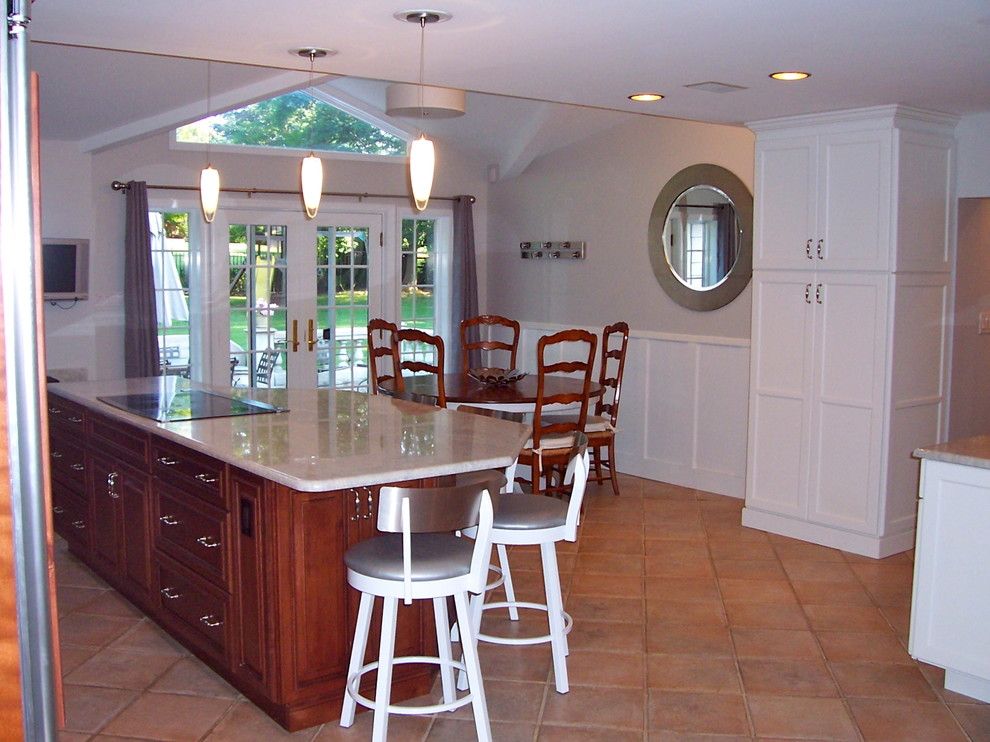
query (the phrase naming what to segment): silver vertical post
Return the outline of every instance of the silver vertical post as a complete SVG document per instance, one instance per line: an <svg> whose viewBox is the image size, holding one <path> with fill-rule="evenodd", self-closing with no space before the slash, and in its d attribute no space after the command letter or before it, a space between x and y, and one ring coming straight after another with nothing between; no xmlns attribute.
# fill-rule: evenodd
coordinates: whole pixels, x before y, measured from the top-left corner
<svg viewBox="0 0 990 742"><path fill-rule="evenodd" d="M52 674L51 608L48 593L48 562L41 443L41 413L43 397L39 366L39 340L36 333L35 234L31 165L30 99L27 57L30 0L7 0L7 36L1 48L3 73L0 77L0 273L3 299L10 470L19 641L25 739L44 740L55 739L54 688Z"/></svg>

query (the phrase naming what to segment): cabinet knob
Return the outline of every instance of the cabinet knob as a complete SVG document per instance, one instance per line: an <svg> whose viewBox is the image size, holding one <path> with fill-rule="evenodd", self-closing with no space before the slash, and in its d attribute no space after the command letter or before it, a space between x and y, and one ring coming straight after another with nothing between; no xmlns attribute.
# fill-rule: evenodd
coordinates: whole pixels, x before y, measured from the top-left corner
<svg viewBox="0 0 990 742"><path fill-rule="evenodd" d="M172 600L180 599L181 595L175 588L171 587L165 587L160 590L161 595L167 599Z"/></svg>
<svg viewBox="0 0 990 742"><path fill-rule="evenodd" d="M77 520L72 523L73 527L77 529L78 530L83 530L85 527L85 522L82 520Z"/></svg>
<svg viewBox="0 0 990 742"><path fill-rule="evenodd" d="M64 512L64 508L60 506L57 505L52 507L54 513L57 515L63 514Z"/></svg>
<svg viewBox="0 0 990 742"><path fill-rule="evenodd" d="M809 238L806 243L806 255L808 259L813 259L812 252L812 246L813 240Z"/></svg>
<svg viewBox="0 0 990 742"><path fill-rule="evenodd" d="M48 412L52 415L58 415L62 414L62 410L56 407L52 406L48 407Z"/></svg>
<svg viewBox="0 0 990 742"><path fill-rule="evenodd" d="M161 523L167 526L175 526L180 525L181 521L177 519L174 515L168 514L160 517L159 519Z"/></svg>
<svg viewBox="0 0 990 742"><path fill-rule="evenodd" d="M175 466L178 462L177 460L171 457L167 456L161 456L156 459L158 463L159 463L165 466Z"/></svg>
<svg viewBox="0 0 990 742"><path fill-rule="evenodd" d="M208 549L218 548L222 543L212 536L204 536L196 539L197 543Z"/></svg>
<svg viewBox="0 0 990 742"><path fill-rule="evenodd" d="M74 463L70 465L71 469L79 472L84 471L84 465L79 463Z"/></svg>
<svg viewBox="0 0 990 742"><path fill-rule="evenodd" d="M51 457L54 459L60 459L64 456L63 455L60 451L52 450L51 453Z"/></svg>
<svg viewBox="0 0 990 742"><path fill-rule="evenodd" d="M211 614L209 614L200 617L199 621L209 628L215 628L219 627L223 625L223 621Z"/></svg>
<svg viewBox="0 0 990 742"><path fill-rule="evenodd" d="M67 418L70 422L75 423L79 423L83 422L83 418L76 416L71 416Z"/></svg>
<svg viewBox="0 0 990 742"><path fill-rule="evenodd" d="M217 477L210 474L205 473L202 473L195 475L195 478L201 482L208 484L212 484L217 482Z"/></svg>

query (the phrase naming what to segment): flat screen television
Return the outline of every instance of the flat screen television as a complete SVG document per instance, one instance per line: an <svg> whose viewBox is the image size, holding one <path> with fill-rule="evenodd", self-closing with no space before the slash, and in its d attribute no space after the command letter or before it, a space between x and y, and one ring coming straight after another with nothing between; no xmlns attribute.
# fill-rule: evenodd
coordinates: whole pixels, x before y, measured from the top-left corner
<svg viewBox="0 0 990 742"><path fill-rule="evenodd" d="M42 239L43 286L43 298L50 301L88 299L88 289L89 241L85 239Z"/></svg>

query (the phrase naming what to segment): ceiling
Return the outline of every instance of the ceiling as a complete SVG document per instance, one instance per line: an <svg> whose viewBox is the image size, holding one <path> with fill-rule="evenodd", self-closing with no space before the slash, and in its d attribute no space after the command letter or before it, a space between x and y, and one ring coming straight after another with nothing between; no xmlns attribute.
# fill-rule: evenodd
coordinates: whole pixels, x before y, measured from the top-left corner
<svg viewBox="0 0 990 742"><path fill-rule="evenodd" d="M700 3L695 0L580 0L446 0L435 6L454 15L451 21L429 26L425 34L425 82L473 90L465 118L431 122L430 131L513 169L542 139L559 145L615 123L616 111L734 124L778 116L895 103L960 114L990 110L990 4L985 0L794 0L786 6L770 0ZM339 52L315 64L330 88L375 108L384 108L384 84L373 80L416 82L418 75L419 27L393 19L395 12L414 7L381 0L296 0L285 5L259 0L120 0L82 3L77 0L36 0L30 32L33 43L30 61L42 74L42 118L44 136L81 141L89 151L199 118L205 113L205 59L228 63L211 65L212 109L222 110L306 84L309 64L288 50L315 45ZM767 76L778 69L804 69L814 76L801 83L778 83ZM684 87L709 80L745 87L731 93L712 93ZM627 94L654 89L667 97L656 104L633 104ZM118 54L108 50L144 51L144 56Z"/></svg>

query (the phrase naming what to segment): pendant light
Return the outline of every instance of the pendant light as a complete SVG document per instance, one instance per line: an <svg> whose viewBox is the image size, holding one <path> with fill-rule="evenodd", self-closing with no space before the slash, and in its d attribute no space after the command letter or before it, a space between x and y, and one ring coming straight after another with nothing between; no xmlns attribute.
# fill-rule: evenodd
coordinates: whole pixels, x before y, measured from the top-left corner
<svg viewBox="0 0 990 742"><path fill-rule="evenodd" d="M318 212L323 189L323 170L322 161L311 148L310 154L302 159L300 170L301 187L302 197L306 214L309 219L315 218ZM327 50L316 48L304 48L297 51L298 56L308 57L310 61L310 69L309 86L312 90L315 59L327 56ZM312 133L309 140L312 146Z"/></svg>
<svg viewBox="0 0 990 742"><path fill-rule="evenodd" d="M212 124L210 125L207 144L207 167L201 171L200 182L200 192L201 204L204 218L207 223L213 222L218 206L220 187L220 178L219 173L212 165L210 161L210 146L212 139ZM207 59L207 120L211 114L211 102L210 87L211 63Z"/></svg>
<svg viewBox="0 0 990 742"><path fill-rule="evenodd" d="M426 210L432 188L435 166L435 144L425 136L421 129L420 137L412 142L409 155L410 165L410 180L416 210L421 211ZM407 11L396 17L420 25L419 105L421 118L427 118L423 100L424 92L425 25L448 20L451 15L437 11L421 10L419 11Z"/></svg>

